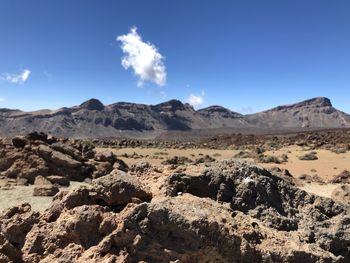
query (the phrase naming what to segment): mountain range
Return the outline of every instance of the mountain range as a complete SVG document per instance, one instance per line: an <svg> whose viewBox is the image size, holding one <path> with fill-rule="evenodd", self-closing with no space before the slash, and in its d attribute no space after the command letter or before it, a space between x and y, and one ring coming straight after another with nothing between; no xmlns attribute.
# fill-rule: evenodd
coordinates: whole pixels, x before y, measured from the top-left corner
<svg viewBox="0 0 350 263"><path fill-rule="evenodd" d="M56 136L79 137L111 137L127 135L132 136L138 134L158 134L165 131L182 131L222 129L276 130L295 130L309 129L309 130L350 127L350 115L336 109L328 98L318 97L294 104L281 106L265 111L253 114L243 115L218 105L196 110L190 105L177 100L171 100L155 105L151 105L121 102L108 105L103 105L98 99L91 99L77 106L61 108L57 110L40 110L31 112L9 109L0 109L0 136L11 136L23 134L34 131L42 131Z"/></svg>

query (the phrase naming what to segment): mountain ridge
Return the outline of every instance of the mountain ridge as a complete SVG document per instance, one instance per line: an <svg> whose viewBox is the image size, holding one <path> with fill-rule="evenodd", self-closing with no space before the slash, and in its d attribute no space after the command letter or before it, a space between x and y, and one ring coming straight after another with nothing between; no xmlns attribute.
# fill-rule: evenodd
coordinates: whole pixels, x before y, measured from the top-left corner
<svg viewBox="0 0 350 263"><path fill-rule="evenodd" d="M296 103L279 106L257 113L244 115L218 105L214 105L196 110L189 104L175 99L152 105L125 102L121 102L105 105L97 99L90 99L76 106L70 107L65 107L55 110L40 110L27 112L16 109L0 108L0 136L12 136L33 131L41 131L58 136L81 137L107 137L120 136L120 133L135 132L154 132L174 130L182 131L229 128L252 129L286 129L306 128L313 129L350 127L350 115L334 108L330 100L325 97L316 97Z"/></svg>

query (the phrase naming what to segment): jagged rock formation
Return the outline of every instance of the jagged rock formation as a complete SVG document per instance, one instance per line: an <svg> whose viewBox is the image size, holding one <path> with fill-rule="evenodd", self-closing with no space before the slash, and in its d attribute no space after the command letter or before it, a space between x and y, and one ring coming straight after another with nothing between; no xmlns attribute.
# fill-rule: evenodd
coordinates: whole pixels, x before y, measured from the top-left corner
<svg viewBox="0 0 350 263"><path fill-rule="evenodd" d="M289 181L256 166L237 160L207 163L206 168L196 175L182 172L167 173L167 167L163 167L164 174L146 165L141 173L118 173L104 176L94 180L91 186L78 188L69 193L63 191L57 195L51 207L41 214L33 212L27 204L7 210L0 217L0 262L156 262L334 262L343 263L350 262L350 218L348 206L334 203L331 199L318 197L299 190ZM191 171L195 167L188 167Z"/></svg>
<svg viewBox="0 0 350 263"><path fill-rule="evenodd" d="M96 153L92 144L79 140L60 139L53 137L49 137L45 134L41 133L31 133L24 137L18 136L12 139L0 139L0 175L5 178L10 178L15 179L22 184L32 184L36 181L37 188L36 195L41 195L46 192L51 193L57 192L53 186L48 183L42 183L46 180L54 184L66 186L71 180L82 181L88 178L97 178L110 173L115 169L127 171L127 167L122 161L117 159L112 153L106 154ZM39 176L43 180L36 180Z"/></svg>
<svg viewBox="0 0 350 263"><path fill-rule="evenodd" d="M350 127L350 116L335 109L327 98L320 97L292 105L282 106L264 112L248 115L242 115L220 106L213 106L195 111L189 104L184 104L176 99L156 105L150 105L121 102L109 105L104 105L96 99L88 100L80 105L69 108L62 108L54 111L48 110L43 110L32 112L23 112L19 110L0 109L0 136L11 136L36 131L46 132L56 136L75 137L111 137L123 135L148 134L155 136L163 131L175 130L179 131L206 130L229 128L258 130L262 129L267 130L300 129L307 128L311 129L330 128Z"/></svg>

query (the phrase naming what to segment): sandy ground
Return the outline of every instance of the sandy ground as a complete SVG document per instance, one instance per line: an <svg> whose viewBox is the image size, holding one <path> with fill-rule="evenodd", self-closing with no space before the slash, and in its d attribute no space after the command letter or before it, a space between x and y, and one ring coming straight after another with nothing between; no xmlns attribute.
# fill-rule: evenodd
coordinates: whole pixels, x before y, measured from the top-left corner
<svg viewBox="0 0 350 263"><path fill-rule="evenodd" d="M6 190L0 187L0 211L26 202L31 205L33 210L38 211L43 211L49 207L53 198L54 197L43 197L33 196L33 191L34 185L30 185L28 186L14 186L10 188L12 189ZM59 190L70 190L81 185L85 183L77 182L71 182L71 185L68 187L63 187Z"/></svg>
<svg viewBox="0 0 350 263"><path fill-rule="evenodd" d="M287 163L279 164L260 164L267 168L275 167L277 166L281 168L288 169L293 176L297 177L303 174L313 175L317 175L326 182L330 180L335 176L341 173L344 169L350 170L350 152L343 153L339 154L332 152L328 150L316 150L317 154L318 160L307 161L303 160L299 160L298 157L305 154L310 152L309 150L305 150L301 147L295 146L284 148L277 151L264 153L278 156L282 154L287 154L288 158L289 158Z"/></svg>
<svg viewBox="0 0 350 263"><path fill-rule="evenodd" d="M202 149L169 149L147 148L134 148L112 149L101 148L97 151L113 151L118 157L123 160L129 165L131 165L143 159L147 160L153 165L160 165L162 161L168 158L175 156L182 156L187 157L194 160L203 156L204 155L209 155L214 158L219 160L224 159L228 159L233 158L239 151L231 150L224 150ZM129 158L125 158L121 156L124 154L132 155L134 152L140 155L144 156L148 156L148 157L137 159Z"/></svg>
<svg viewBox="0 0 350 263"><path fill-rule="evenodd" d="M266 168L277 167L289 170L294 177L304 174L313 175L317 174L322 179L326 182L345 169L350 170L350 152L339 154L326 150L316 150L319 160L309 161L303 161L298 159L299 156L309 152L298 146L283 148L277 151L267 152L264 154L277 156L283 154L287 154L289 158L288 162L283 164L276 164L272 163L266 164L258 164ZM184 156L194 160L208 154L218 160L227 159L234 157L239 152L234 150L193 149L166 149L144 148L134 148L112 149L101 148L97 151L113 151L117 156L125 161L129 166L141 160L147 160L153 165L159 165L164 159L176 156ZM33 209L37 211L42 211L49 207L53 197L36 197L32 196L34 186L14 186L14 189L6 190L0 187L0 211L9 207L26 202L30 203ZM333 190L340 185L330 184L307 183L300 188L308 192L325 197L330 197ZM148 156L140 159L128 158L121 157L124 153L131 155L135 152L139 155ZM68 190L83 184L78 182L71 182L71 186L67 188L63 187L60 190Z"/></svg>
<svg viewBox="0 0 350 263"><path fill-rule="evenodd" d="M289 159L287 163L280 164L270 163L260 163L258 164L266 168L279 167L279 168L288 169L293 176L297 177L303 174L312 175L317 175L326 182L346 169L350 171L350 152L337 154L328 150L316 150L317 154L318 160L308 161L298 159L300 156L310 152L310 150L306 150L301 147L296 146L286 147L276 151L265 152L266 155L273 155L278 156L286 153ZM174 156L184 156L194 160L195 159L207 154L219 160L232 158L239 152L235 150L223 150L201 149L163 149L147 148L149 149L139 148L109 149L102 148L98 151L112 151L117 154L118 158L122 159L129 165L144 159L154 165L158 165L167 158L170 158ZM147 157L138 159L121 157L124 154L132 155L135 151L138 155L149 156Z"/></svg>
<svg viewBox="0 0 350 263"><path fill-rule="evenodd" d="M327 184L321 185L317 183L308 183L303 186L299 187L301 189L307 192L324 197L331 198L331 195L334 189L341 185L339 184Z"/></svg>
<svg viewBox="0 0 350 263"><path fill-rule="evenodd" d="M323 180L327 182L345 169L350 170L350 152L337 154L328 150L316 150L317 154L318 160L309 161L299 160L299 156L303 155L311 151L298 146L292 146L290 147L285 147L276 151L265 152L266 155L273 155L278 156L283 154L287 154L289 159L287 163L280 164L270 163L259 163L259 165L267 168L278 167L284 169L288 169L292 175L296 178L302 174L317 175ZM218 160L233 158L239 151L233 150L192 149L168 149L146 148L136 148L108 149L102 148L97 151L113 151L117 156L125 161L129 166L141 160L147 160L153 165L158 165L167 158L170 158L174 156L184 156L193 160L207 154ZM340 185L334 184L321 184L314 182L312 183L305 183L305 185L299 188L306 191L323 197L330 197L333 190ZM131 155L135 152L146 157L138 159L121 157L124 153ZM252 161L252 159L246 159Z"/></svg>

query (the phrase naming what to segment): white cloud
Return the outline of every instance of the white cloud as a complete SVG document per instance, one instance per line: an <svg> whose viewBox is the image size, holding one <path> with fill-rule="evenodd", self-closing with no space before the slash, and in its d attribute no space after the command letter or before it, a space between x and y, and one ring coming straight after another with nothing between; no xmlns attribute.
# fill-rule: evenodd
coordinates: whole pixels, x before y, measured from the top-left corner
<svg viewBox="0 0 350 263"><path fill-rule="evenodd" d="M31 72L30 70L26 69L23 70L23 71L17 74L12 74L6 73L2 74L0 78L10 83L18 84L22 84L23 83L28 79Z"/></svg>
<svg viewBox="0 0 350 263"><path fill-rule="evenodd" d="M0 97L0 102L4 102L5 100L5 98Z"/></svg>
<svg viewBox="0 0 350 263"><path fill-rule="evenodd" d="M163 62L164 58L158 51L157 47L152 44L148 42L144 42L141 37L137 32L137 28L133 27L128 34L119 36L117 37L117 41L121 41L121 49L125 55L122 59L121 63L124 69L132 68L135 74L138 78L137 86L142 86L145 81L150 81L155 83L160 86L164 86L166 83L166 68Z"/></svg>
<svg viewBox="0 0 350 263"><path fill-rule="evenodd" d="M204 94L202 91L201 95L190 94L186 100L186 102L190 104L195 107L200 105L203 104L204 100Z"/></svg>
<svg viewBox="0 0 350 263"><path fill-rule="evenodd" d="M197 94L191 93L190 94L184 101L195 107L200 105L204 103L205 91L203 88L200 93L201 94ZM190 88L190 85L188 84L185 86L188 88Z"/></svg>

